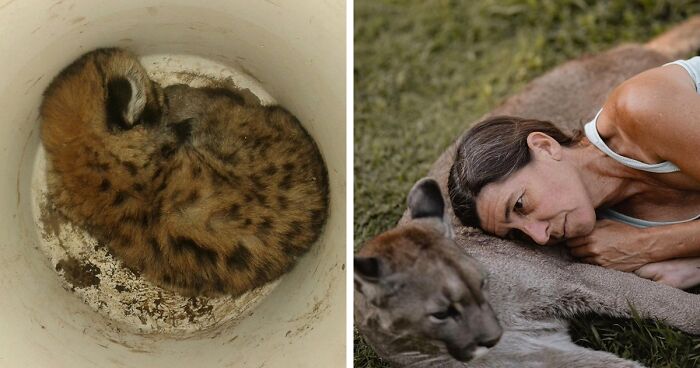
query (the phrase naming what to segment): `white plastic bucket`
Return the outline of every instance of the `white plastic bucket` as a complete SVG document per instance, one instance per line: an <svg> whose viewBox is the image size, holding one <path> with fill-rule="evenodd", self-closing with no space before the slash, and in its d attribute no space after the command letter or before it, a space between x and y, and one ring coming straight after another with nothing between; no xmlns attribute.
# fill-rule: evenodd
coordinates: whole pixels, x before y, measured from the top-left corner
<svg viewBox="0 0 700 368"><path fill-rule="evenodd" d="M177 1L0 0L0 155L4 158L0 167L0 279L0 367L333 367L345 364L345 5L343 1ZM331 214L320 241L247 317L183 338L153 334L140 335L124 331L62 286L57 273L39 246L40 238L32 211L32 174L40 144L38 110L42 93L51 79L65 66L87 50L109 46L127 47L138 55L189 54L239 70L257 80L267 93L297 116L317 142L328 167L331 190Z"/></svg>

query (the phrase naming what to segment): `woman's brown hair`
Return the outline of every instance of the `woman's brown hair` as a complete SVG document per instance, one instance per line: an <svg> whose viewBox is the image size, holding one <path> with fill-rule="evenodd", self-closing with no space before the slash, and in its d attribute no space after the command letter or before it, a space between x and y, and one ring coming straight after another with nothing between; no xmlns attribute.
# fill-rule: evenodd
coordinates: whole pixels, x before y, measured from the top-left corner
<svg viewBox="0 0 700 368"><path fill-rule="evenodd" d="M470 129L462 138L458 144L454 162L451 168L448 180L448 190L454 212L463 224L467 226L480 227L480 223L476 208L475 199L483 188L488 184L506 178L530 162L531 158L527 140L530 133L541 132L553 138L562 146L570 146L579 142L583 135L579 130L572 136L566 134L550 122L545 121L507 116L495 116L482 121Z"/></svg>

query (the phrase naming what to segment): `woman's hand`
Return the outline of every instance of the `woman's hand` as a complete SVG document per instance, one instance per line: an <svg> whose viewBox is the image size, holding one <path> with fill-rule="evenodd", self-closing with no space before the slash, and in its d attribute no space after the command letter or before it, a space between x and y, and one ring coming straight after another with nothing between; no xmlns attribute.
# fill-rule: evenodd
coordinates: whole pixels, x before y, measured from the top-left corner
<svg viewBox="0 0 700 368"><path fill-rule="evenodd" d="M670 286L681 289L686 289L691 288L700 284L700 257L691 257L689 258L682 258L646 264L635 271L638 276Z"/></svg>
<svg viewBox="0 0 700 368"><path fill-rule="evenodd" d="M628 272L634 271L646 264L655 261L652 257L652 243L647 231L626 224L604 219L597 221L594 230L586 236L568 239L566 243L572 255L579 258L584 262Z"/></svg>

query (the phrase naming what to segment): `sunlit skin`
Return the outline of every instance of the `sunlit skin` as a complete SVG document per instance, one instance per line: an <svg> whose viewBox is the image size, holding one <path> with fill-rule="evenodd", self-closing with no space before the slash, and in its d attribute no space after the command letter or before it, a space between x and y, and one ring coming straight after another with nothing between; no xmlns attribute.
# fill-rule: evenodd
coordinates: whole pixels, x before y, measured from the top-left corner
<svg viewBox="0 0 700 368"><path fill-rule="evenodd" d="M537 132L530 134L527 139L532 161L505 179L486 185L476 198L477 212L484 230L501 237L510 237L519 231L538 244L547 245L563 242L571 248L571 253L586 262L624 271L635 271L639 276L680 288L686 288L700 284L700 221L641 229L609 220L596 220L595 208L612 208L630 216L653 221L677 221L700 215L700 151L696 143L700 141L700 98L690 77L681 66L673 65L653 69L635 76L615 89L608 98L597 123L599 133L614 152L643 162L654 163L670 160L682 170L676 173L656 174L629 168L612 159L584 139L573 147L563 147L546 134Z"/></svg>

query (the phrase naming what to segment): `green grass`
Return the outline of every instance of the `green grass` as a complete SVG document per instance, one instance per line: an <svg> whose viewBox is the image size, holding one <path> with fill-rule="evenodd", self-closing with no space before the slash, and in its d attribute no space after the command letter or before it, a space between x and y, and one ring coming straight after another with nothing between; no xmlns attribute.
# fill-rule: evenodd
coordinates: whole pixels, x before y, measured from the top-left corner
<svg viewBox="0 0 700 368"><path fill-rule="evenodd" d="M577 344L599 350L604 350L625 358L639 361L650 367L666 367L670 368L683 367L700 367L700 336L690 336L656 321L644 320L635 314L631 320L625 319L587 315L571 321L571 329L572 338Z"/></svg>
<svg viewBox="0 0 700 368"><path fill-rule="evenodd" d="M588 0L511 0L431 1L355 0L355 51L354 192L355 248L373 236L392 227L405 208L405 196L413 183L427 173L429 166L454 139L473 122L508 96L514 94L528 82L558 64L586 53L595 53L624 42L643 42L693 14L700 14L700 2L685 0L592 1ZM574 324L573 333L583 345L614 352L655 367L678 367L689 366L681 352L700 350L699 341L652 322L612 320L587 316ZM355 340L355 365L359 367L384 367L356 333Z"/></svg>

